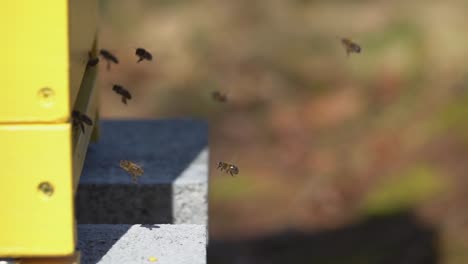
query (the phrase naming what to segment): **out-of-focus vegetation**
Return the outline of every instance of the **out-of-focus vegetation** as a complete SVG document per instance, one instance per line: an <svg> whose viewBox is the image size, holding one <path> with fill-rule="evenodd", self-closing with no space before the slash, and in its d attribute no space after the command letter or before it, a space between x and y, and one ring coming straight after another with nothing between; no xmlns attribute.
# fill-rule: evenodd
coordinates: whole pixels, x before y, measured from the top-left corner
<svg viewBox="0 0 468 264"><path fill-rule="evenodd" d="M216 238L240 238L284 229L288 227L309 230L337 228L354 222L366 215L384 214L411 207L422 220L437 226L440 235L443 263L468 263L468 227L466 161L468 157L468 50L466 34L468 2L460 0L442 1L406 1L254 0L148 1L101 0L101 17L100 46L113 52L123 61L110 71L100 68L101 112L104 118L137 118L187 116L206 118L211 126L210 145L212 164L222 161L236 163L241 170L236 179L220 172L212 165L210 204L210 235ZM351 38L362 46L364 52L347 57L337 36ZM133 99L126 107L110 89L113 83L121 84L133 91ZM153 62L136 63L134 49L141 46L153 53ZM210 95L213 90L228 92L228 103L221 104L212 100Z"/></svg>

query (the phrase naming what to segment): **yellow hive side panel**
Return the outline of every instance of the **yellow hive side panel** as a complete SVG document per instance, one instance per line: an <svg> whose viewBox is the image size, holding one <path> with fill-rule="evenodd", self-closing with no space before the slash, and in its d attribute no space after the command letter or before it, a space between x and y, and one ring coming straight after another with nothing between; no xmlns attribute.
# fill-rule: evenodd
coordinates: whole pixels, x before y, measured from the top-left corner
<svg viewBox="0 0 468 264"><path fill-rule="evenodd" d="M43 0L39 1L27 0L16 0L14 1L3 1L0 10L0 32L2 32L2 41L0 41L0 68L1 74L0 79L3 102L0 108L0 122L64 121L68 116L69 111L68 70L68 26L67 1L58 0Z"/></svg>
<svg viewBox="0 0 468 264"><path fill-rule="evenodd" d="M0 217L0 257L71 255L75 249L73 198L71 134L71 126L68 122L64 124L30 125L0 125L0 160L5 161L0 168L0 210L2 217ZM53 193L49 196L51 188L40 189L41 183L46 183L53 188Z"/></svg>

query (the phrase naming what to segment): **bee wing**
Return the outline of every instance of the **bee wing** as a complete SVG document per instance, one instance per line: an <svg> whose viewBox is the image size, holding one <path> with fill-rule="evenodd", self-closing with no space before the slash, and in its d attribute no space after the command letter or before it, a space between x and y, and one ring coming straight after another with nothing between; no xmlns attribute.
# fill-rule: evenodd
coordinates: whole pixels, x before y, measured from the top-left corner
<svg viewBox="0 0 468 264"><path fill-rule="evenodd" d="M146 54L147 61L148 60L152 61L150 60L152 60L152 53L151 55L148 51Z"/></svg>
<svg viewBox="0 0 468 264"><path fill-rule="evenodd" d="M356 53L360 53L362 49L361 46L355 43L353 43L353 49Z"/></svg>
<svg viewBox="0 0 468 264"><path fill-rule="evenodd" d="M113 56L111 58L111 62L112 60L115 64L119 64L119 59L118 61L117 57Z"/></svg>
<svg viewBox="0 0 468 264"><path fill-rule="evenodd" d="M130 93L131 92L129 92L126 90L124 90L122 94L124 96L128 99L131 99L132 97Z"/></svg>
<svg viewBox="0 0 468 264"><path fill-rule="evenodd" d="M114 85L112 89L113 91L119 94L121 94L123 88L119 85Z"/></svg>
<svg viewBox="0 0 468 264"><path fill-rule="evenodd" d="M93 126L93 122L92 119L85 115L81 115L81 120L86 124L91 126L92 124Z"/></svg>

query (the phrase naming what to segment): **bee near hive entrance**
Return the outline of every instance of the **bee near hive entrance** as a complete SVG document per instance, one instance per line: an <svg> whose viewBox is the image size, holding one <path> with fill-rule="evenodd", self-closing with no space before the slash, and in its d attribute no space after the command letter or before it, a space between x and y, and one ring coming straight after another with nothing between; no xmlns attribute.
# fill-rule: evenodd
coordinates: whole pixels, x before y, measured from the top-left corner
<svg viewBox="0 0 468 264"><path fill-rule="evenodd" d="M146 50L142 48L137 48L135 52L135 55L139 58L137 62L138 63L139 63L144 60L152 61L152 54Z"/></svg>
<svg viewBox="0 0 468 264"><path fill-rule="evenodd" d="M138 184L137 177L139 177L143 175L144 171L141 166L131 161L127 160L121 160L119 164L121 168L125 170L132 178L132 182L136 184Z"/></svg>
<svg viewBox="0 0 468 264"><path fill-rule="evenodd" d="M107 50L101 49L99 53L103 58L103 59L107 61L107 67L106 67L108 71L109 71L111 67L111 63L118 64L119 64L119 59L118 61L117 57Z"/></svg>
<svg viewBox="0 0 468 264"><path fill-rule="evenodd" d="M117 94L122 96L121 99L122 103L127 104L127 100L133 99L132 98L132 96L130 92L122 86L120 85L113 85L113 86L112 90Z"/></svg>
<svg viewBox="0 0 468 264"><path fill-rule="evenodd" d="M80 128L83 134L84 132L85 134L85 124L89 126L93 126L93 122L91 118L84 114L76 110L75 110L73 111L72 112L72 125L74 129Z"/></svg>

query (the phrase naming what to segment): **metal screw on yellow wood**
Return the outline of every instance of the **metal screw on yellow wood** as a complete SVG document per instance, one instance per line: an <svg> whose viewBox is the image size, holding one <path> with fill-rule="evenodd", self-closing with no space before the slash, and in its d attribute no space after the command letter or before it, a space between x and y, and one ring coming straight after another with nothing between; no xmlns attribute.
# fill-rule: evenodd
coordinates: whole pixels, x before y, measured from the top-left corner
<svg viewBox="0 0 468 264"><path fill-rule="evenodd" d="M40 89L38 93L39 100L42 106L44 106L48 107L52 105L54 100L54 91L50 88L46 87L41 89Z"/></svg>
<svg viewBox="0 0 468 264"><path fill-rule="evenodd" d="M54 187L48 182L43 182L39 184L38 188L41 193L49 197L53 195L54 191Z"/></svg>

